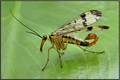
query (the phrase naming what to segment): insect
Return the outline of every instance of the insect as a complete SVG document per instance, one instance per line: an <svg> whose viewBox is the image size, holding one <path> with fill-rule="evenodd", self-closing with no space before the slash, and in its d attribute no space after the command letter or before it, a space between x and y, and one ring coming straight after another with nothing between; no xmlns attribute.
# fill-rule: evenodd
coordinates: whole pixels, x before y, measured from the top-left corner
<svg viewBox="0 0 120 80"><path fill-rule="evenodd" d="M49 53L51 49L55 49L57 51L60 61L60 65L62 69L62 61L61 57L60 50L66 50L68 43L76 45L82 49L83 50L91 53L95 53L99 54L104 52L106 51L98 52L90 51L83 48L80 46L88 47L96 44L97 40L98 40L98 36L96 34L92 33L88 34L84 40L81 39L76 37L73 37L69 35L70 33L79 32L87 31L98 30L108 29L110 27L102 25L94 26L86 27L91 24L92 24L97 21L99 20L102 15L102 13L100 11L96 10L91 10L87 11L83 13L71 21L66 24L62 25L61 27L54 31L49 35L40 36L39 34L24 24L14 16L12 12L10 11L13 17L25 27L32 31L33 32L28 32L27 30L27 33L30 33L35 35L43 39L42 40L40 47L40 51L43 52L43 46L46 40L49 40L50 41L52 45L48 50L48 55L46 63L42 70L43 71L46 67L49 61ZM88 42L85 40L90 40L93 39L93 41L92 42Z"/></svg>

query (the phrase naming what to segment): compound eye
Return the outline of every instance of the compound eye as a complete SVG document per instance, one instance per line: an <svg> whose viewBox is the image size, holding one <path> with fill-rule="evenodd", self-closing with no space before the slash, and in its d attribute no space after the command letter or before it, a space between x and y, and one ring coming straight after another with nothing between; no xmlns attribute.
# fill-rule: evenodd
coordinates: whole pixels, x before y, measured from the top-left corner
<svg viewBox="0 0 120 80"><path fill-rule="evenodd" d="M46 40L47 39L47 35L44 35L43 38L43 40Z"/></svg>

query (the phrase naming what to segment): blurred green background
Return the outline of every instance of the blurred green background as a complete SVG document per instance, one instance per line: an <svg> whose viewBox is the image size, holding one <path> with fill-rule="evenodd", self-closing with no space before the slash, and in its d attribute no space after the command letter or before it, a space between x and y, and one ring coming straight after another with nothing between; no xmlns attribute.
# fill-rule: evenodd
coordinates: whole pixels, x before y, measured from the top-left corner
<svg viewBox="0 0 120 80"><path fill-rule="evenodd" d="M76 79L118 79L118 69L119 67L118 62L119 58L118 47L118 34L119 36L118 27L118 17L119 19L118 12L118 2L116 1L48 1L22 1L24 2L18 1L14 2L10 1L2 1L1 4L1 22L2 20L1 27L1 78L4 79L44 79L48 78L53 79L55 78L60 79L71 79L69 78ZM105 53L101 54L94 54L87 52L82 51L80 48L74 45L70 44L68 45L67 50L63 51L66 53L62 55L63 67L64 68L60 68L59 58L57 53L53 48L50 52L50 60L47 67L46 68L43 73L41 70L44 66L46 62L47 56L47 50L51 45L52 44L48 41L47 40L43 48L43 52L42 54L39 50L41 40L40 38L25 32L26 31L30 31L27 29L14 19L10 13L10 9L16 17L22 22L37 32L42 36L45 35L49 35L50 33L58 28L65 23L73 19L82 13L89 10L94 10L94 9L102 12L102 16L100 20L94 24L92 25L106 25L110 27L108 30L99 31L85 32L78 33L74 34L73 35L83 39L90 33L94 33L98 35L99 37L97 44L87 49L93 51L101 51L105 50Z"/></svg>

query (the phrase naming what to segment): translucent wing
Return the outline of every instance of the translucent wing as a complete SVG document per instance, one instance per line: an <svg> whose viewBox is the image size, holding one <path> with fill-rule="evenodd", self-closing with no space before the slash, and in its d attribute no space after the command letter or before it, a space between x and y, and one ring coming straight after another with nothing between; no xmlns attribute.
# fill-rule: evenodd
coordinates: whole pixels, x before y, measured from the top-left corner
<svg viewBox="0 0 120 80"><path fill-rule="evenodd" d="M99 20L102 14L100 11L96 10L91 10L89 11L88 11L84 13L83 13L71 21L66 24L62 26L58 29L56 31L52 32L52 35L59 35L71 33L77 31L81 31L81 28L83 32L85 28L85 27Z"/></svg>

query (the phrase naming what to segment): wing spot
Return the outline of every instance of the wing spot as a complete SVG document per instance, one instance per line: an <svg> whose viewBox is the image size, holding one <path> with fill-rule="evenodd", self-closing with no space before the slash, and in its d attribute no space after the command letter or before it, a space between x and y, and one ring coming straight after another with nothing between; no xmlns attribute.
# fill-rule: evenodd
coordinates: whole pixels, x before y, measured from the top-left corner
<svg viewBox="0 0 120 80"><path fill-rule="evenodd" d="M94 27L88 27L88 31L91 31L93 28Z"/></svg>
<svg viewBox="0 0 120 80"><path fill-rule="evenodd" d="M83 13L80 15L83 20L84 20L83 25L85 28L87 26L86 21L87 21L85 17L87 16L85 15L87 14Z"/></svg>
<svg viewBox="0 0 120 80"><path fill-rule="evenodd" d="M72 24L70 23L66 24L68 25Z"/></svg>
<svg viewBox="0 0 120 80"><path fill-rule="evenodd" d="M80 17L85 18L86 14L82 13L80 16Z"/></svg>
<svg viewBox="0 0 120 80"><path fill-rule="evenodd" d="M74 23L76 23L76 20L74 20Z"/></svg>
<svg viewBox="0 0 120 80"><path fill-rule="evenodd" d="M94 15L101 16L103 14L99 11L95 10L91 10L91 13Z"/></svg>

